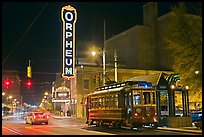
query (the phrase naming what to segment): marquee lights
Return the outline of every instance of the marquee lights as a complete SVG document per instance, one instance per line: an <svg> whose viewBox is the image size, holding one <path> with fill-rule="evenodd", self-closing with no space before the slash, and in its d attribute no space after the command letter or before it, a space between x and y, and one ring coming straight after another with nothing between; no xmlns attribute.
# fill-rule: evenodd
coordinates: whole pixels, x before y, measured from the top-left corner
<svg viewBox="0 0 204 137"><path fill-rule="evenodd" d="M77 14L76 9L69 5L68 6L64 6L61 11L61 17L63 24L63 44L62 42L63 50L63 60L62 65L63 63L63 68L62 77L66 79L67 78L69 78L75 76L74 72L75 66L75 25L77 18Z"/></svg>

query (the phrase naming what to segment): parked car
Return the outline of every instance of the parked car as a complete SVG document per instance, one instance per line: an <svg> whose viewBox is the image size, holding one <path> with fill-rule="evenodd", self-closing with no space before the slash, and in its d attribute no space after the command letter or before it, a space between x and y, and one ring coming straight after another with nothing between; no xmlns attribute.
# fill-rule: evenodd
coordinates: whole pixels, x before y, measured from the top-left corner
<svg viewBox="0 0 204 137"><path fill-rule="evenodd" d="M42 112L29 112L26 117L25 119L26 123L26 124L30 124L29 123L33 125L34 124L42 124L43 123L47 125L49 120L49 116Z"/></svg>
<svg viewBox="0 0 204 137"><path fill-rule="evenodd" d="M192 121L195 125L196 127L202 129L202 109L199 111L191 113Z"/></svg>

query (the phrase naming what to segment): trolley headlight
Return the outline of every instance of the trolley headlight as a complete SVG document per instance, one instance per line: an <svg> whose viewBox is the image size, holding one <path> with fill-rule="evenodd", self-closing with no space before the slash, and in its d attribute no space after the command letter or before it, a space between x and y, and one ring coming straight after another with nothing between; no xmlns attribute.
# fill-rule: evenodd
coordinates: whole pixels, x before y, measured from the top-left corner
<svg viewBox="0 0 204 137"><path fill-rule="evenodd" d="M137 111L136 113L135 111L134 116L137 117L138 115Z"/></svg>

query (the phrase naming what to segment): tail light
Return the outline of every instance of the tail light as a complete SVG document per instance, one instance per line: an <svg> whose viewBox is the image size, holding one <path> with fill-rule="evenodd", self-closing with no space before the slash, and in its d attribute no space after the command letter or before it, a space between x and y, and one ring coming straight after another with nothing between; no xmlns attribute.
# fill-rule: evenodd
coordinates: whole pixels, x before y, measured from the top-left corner
<svg viewBox="0 0 204 137"><path fill-rule="evenodd" d="M49 116L47 114L46 118L49 119Z"/></svg>

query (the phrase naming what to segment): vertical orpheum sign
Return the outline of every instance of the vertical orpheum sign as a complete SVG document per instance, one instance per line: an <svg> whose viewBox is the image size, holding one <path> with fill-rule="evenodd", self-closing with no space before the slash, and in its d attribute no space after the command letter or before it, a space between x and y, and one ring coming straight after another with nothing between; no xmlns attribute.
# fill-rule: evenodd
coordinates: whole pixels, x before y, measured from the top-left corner
<svg viewBox="0 0 204 137"><path fill-rule="evenodd" d="M63 24L63 44L62 42L63 50L63 63L62 61L63 66L62 77L65 78L69 78L75 76L74 72L75 66L75 25L77 18L77 14L76 9L68 5L69 6L64 6L61 11L61 17Z"/></svg>

